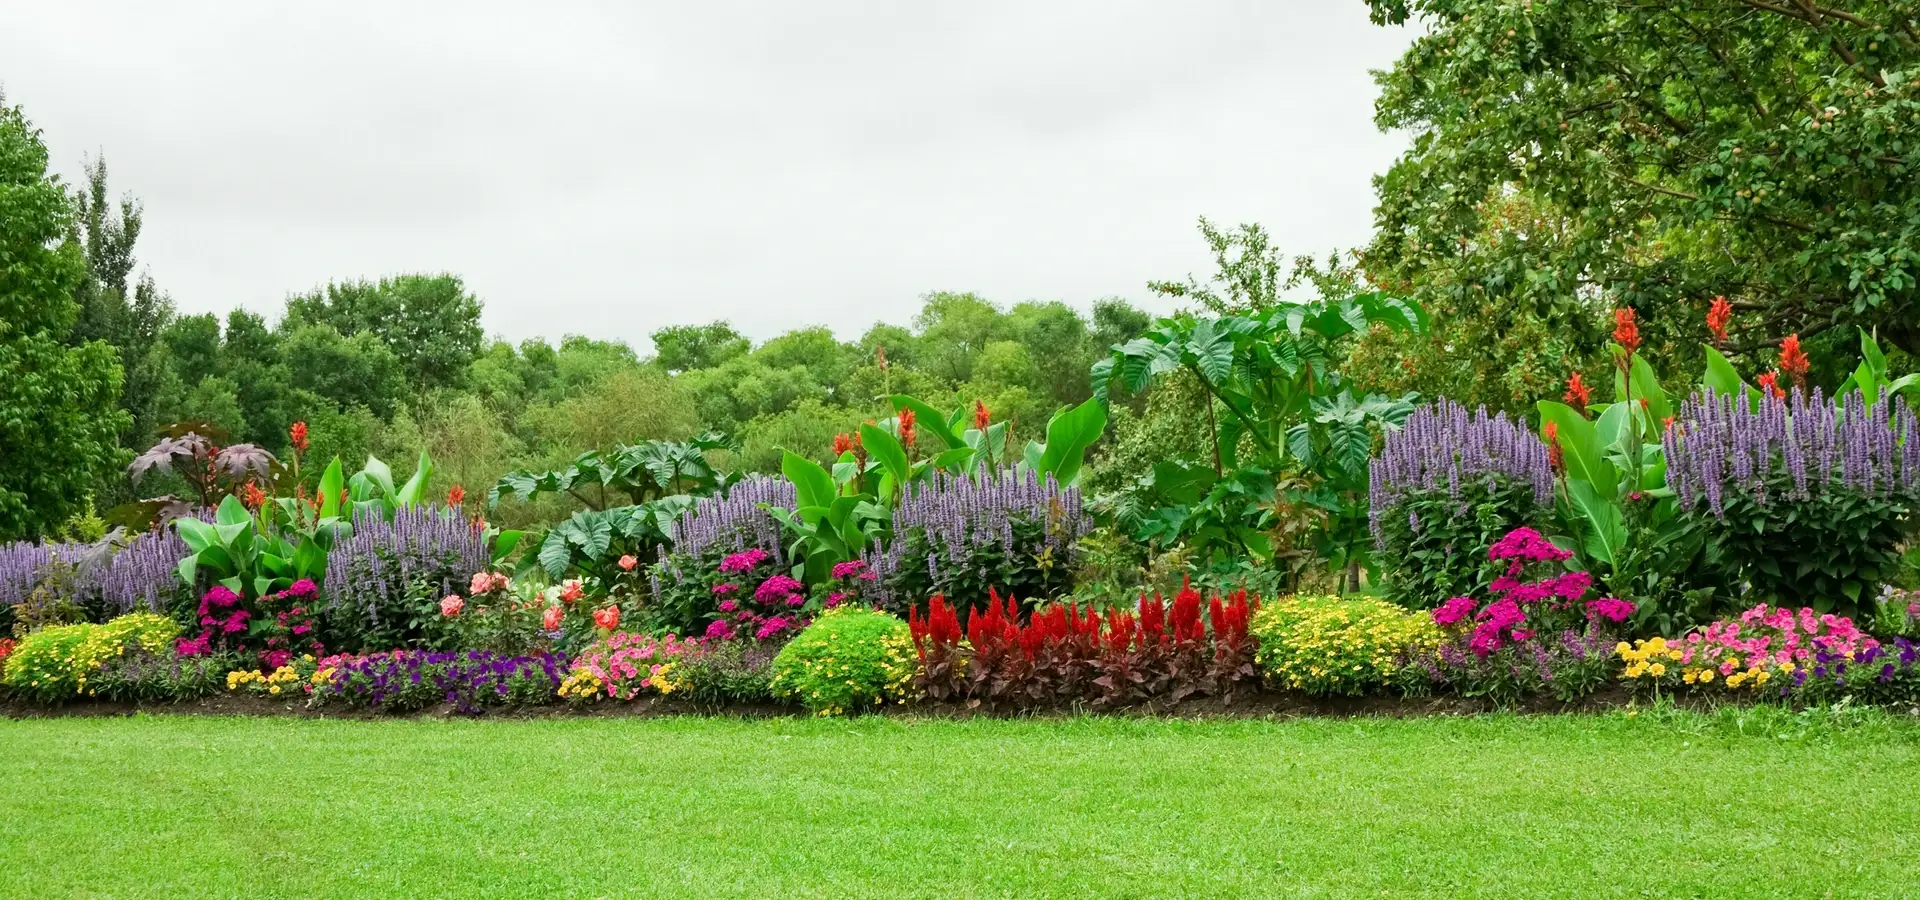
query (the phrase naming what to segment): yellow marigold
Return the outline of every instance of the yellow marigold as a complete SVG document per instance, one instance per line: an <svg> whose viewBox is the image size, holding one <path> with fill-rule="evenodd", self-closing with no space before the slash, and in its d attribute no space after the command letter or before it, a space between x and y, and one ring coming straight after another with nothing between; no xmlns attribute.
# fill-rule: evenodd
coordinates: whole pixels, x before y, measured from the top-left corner
<svg viewBox="0 0 1920 900"><path fill-rule="evenodd" d="M1662 676L1666 673L1666 668L1664 664L1655 662L1648 668L1651 675L1657 678Z"/></svg>

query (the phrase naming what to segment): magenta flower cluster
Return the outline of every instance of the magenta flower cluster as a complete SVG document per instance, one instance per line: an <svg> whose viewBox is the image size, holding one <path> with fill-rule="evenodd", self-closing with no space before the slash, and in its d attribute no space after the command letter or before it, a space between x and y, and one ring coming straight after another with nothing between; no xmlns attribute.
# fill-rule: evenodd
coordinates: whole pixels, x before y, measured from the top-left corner
<svg viewBox="0 0 1920 900"><path fill-rule="evenodd" d="M717 606L720 616L708 624L704 637L709 640L725 640L747 637L762 641L773 640L805 627L809 620L801 610L807 603L806 588L801 582L784 573L776 572L762 579L751 595L751 600L737 597L741 592L740 584L732 581L717 584L711 589L714 595L721 598ZM723 573L736 576L751 576L773 557L759 548L751 548L724 557L717 568Z"/></svg>
<svg viewBox="0 0 1920 900"><path fill-rule="evenodd" d="M1444 629L1455 629L1473 623L1466 637L1469 651L1483 659L1505 647L1532 639L1541 627L1575 624L1554 620L1569 618L1564 612L1577 609L1588 624L1624 622L1635 610L1631 602L1607 597L1580 604L1592 587L1592 577L1584 571L1560 572L1529 578L1528 567L1538 565L1559 566L1572 557L1571 552L1558 547L1534 529L1522 527L1507 533L1489 549L1489 560L1507 563L1503 571L1489 586L1495 598L1483 607L1472 597L1453 597L1430 613L1435 623ZM1529 612L1537 621L1529 628Z"/></svg>

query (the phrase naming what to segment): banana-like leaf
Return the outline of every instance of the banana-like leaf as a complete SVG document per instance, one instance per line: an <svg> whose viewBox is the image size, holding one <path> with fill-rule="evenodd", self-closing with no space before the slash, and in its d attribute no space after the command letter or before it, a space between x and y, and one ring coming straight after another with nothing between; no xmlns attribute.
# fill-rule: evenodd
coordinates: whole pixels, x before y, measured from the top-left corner
<svg viewBox="0 0 1920 900"><path fill-rule="evenodd" d="M411 506L422 502L433 471L433 463L427 451L422 450L416 470L412 476L400 489L393 499L396 506Z"/></svg>
<svg viewBox="0 0 1920 900"><path fill-rule="evenodd" d="M831 504L838 492L832 476L826 469L813 461L789 451L783 451L782 472L796 487L796 507L825 507Z"/></svg>
<svg viewBox="0 0 1920 900"><path fill-rule="evenodd" d="M873 458L880 463L884 471L891 479L893 487L903 485L910 479L912 472L907 454L899 439L892 434L872 424L862 424L859 430L863 444ZM880 497L891 498L891 490L875 491Z"/></svg>
<svg viewBox="0 0 1920 900"><path fill-rule="evenodd" d="M1076 483L1088 448L1101 436L1107 424L1107 409L1096 400L1088 400L1077 407L1057 414L1050 421L1047 428L1047 442L1036 469L1039 474L1052 474L1057 482L1063 486L1068 486Z"/></svg>
<svg viewBox="0 0 1920 900"><path fill-rule="evenodd" d="M895 410L910 409L914 412L917 425L940 442L943 450L965 446L962 438L955 431L948 416L944 415L925 402L908 395L891 395L890 400Z"/></svg>
<svg viewBox="0 0 1920 900"><path fill-rule="evenodd" d="M319 515L323 518L339 516L341 512L341 495L346 486L341 459L336 456L332 460L319 479L316 490L320 501Z"/></svg>
<svg viewBox="0 0 1920 900"><path fill-rule="evenodd" d="M1567 405L1553 401L1541 401L1537 404L1542 420L1541 438L1546 439L1546 423L1555 424L1570 480L1580 480L1592 485L1596 494L1610 498L1617 496L1619 476L1616 467L1605 458L1605 447L1600 441L1594 424Z"/></svg>

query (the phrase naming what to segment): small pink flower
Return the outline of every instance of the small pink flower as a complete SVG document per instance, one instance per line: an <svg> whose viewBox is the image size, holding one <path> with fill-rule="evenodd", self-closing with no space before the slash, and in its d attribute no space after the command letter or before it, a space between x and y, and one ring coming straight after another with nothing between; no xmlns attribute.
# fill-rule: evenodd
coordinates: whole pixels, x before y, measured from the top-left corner
<svg viewBox="0 0 1920 900"><path fill-rule="evenodd" d="M731 583L716 584L712 589L712 593L716 595L723 595L732 593L738 590L738 585Z"/></svg>
<svg viewBox="0 0 1920 900"><path fill-rule="evenodd" d="M736 602L730 599L720 601L718 608L723 612L733 612L737 607Z"/></svg>
<svg viewBox="0 0 1920 900"><path fill-rule="evenodd" d="M454 617L459 615L464 607L464 600L460 595L451 594L440 601L440 610L442 615L446 617Z"/></svg>
<svg viewBox="0 0 1920 900"><path fill-rule="evenodd" d="M617 565L624 571L632 571L636 566L638 562L637 558L632 555L624 555L619 558Z"/></svg>

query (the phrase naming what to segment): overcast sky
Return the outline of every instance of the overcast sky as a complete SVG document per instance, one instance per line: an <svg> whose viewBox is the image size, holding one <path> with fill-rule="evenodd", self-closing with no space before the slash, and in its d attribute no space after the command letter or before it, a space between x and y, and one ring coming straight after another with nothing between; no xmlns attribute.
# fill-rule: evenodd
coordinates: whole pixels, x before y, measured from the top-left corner
<svg viewBox="0 0 1920 900"><path fill-rule="evenodd" d="M105 151L114 190L137 193L148 212L137 255L184 312L223 311L239 304L275 317L285 296L336 279L442 269L462 275L484 302L487 330L513 338L581 333L635 342L660 325L727 319L757 338L821 322L851 338L876 321L907 322L928 290L976 291L994 300L1059 299L1081 307L1114 294L1163 311L1144 282L1211 270L1195 217L1265 223L1287 251L1321 253L1368 239L1371 181L1405 145L1371 126L1372 69L1388 67L1413 35L1371 25L1359 0L1253 0L1249 2L605 4L80 2L10 3L0 30L0 84L44 131L58 167L71 178L85 154Z"/></svg>

